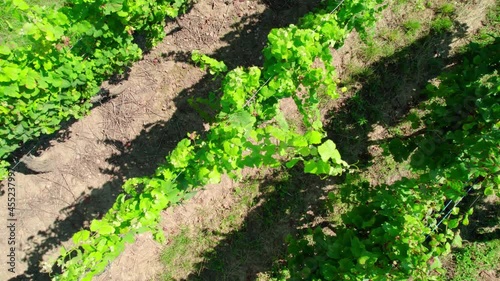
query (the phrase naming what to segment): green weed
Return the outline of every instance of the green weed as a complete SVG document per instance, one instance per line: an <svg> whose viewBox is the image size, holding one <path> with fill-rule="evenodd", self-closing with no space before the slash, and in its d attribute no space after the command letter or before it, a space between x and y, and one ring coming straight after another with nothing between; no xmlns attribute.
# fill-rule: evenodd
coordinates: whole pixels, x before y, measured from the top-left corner
<svg viewBox="0 0 500 281"><path fill-rule="evenodd" d="M383 53L382 47L376 42L369 42L369 43L362 47L361 48L361 56L366 62L370 62L375 60L379 58Z"/></svg>
<svg viewBox="0 0 500 281"><path fill-rule="evenodd" d="M168 270L164 272L163 279L166 280L175 280L175 277L186 272L191 272L195 264L200 258L200 253L203 249L208 248L211 243L209 243L209 237L201 235L193 235L189 233L188 229L184 228L178 235L173 238L162 254L161 259Z"/></svg>
<svg viewBox="0 0 500 281"><path fill-rule="evenodd" d="M381 37L390 42L396 43L397 42L402 38L402 31L401 33L400 29L387 29L382 32Z"/></svg>
<svg viewBox="0 0 500 281"><path fill-rule="evenodd" d="M413 35L415 34L421 29L422 25L420 21L416 20L407 20L409 21L405 22L403 26L408 34Z"/></svg>
<svg viewBox="0 0 500 281"><path fill-rule="evenodd" d="M444 3L439 9L439 13L450 16L451 15L455 12L455 6L453 4L449 3Z"/></svg>
<svg viewBox="0 0 500 281"><path fill-rule="evenodd" d="M449 32L451 31L454 24L452 20L450 18L446 17L437 17L431 24L431 28L434 32L439 33Z"/></svg>
<svg viewBox="0 0 500 281"><path fill-rule="evenodd" d="M467 244L463 248L458 250L454 255L455 267L452 281L461 281L480 280L479 275L481 271L498 270L500 255L500 239L483 242L475 242Z"/></svg>

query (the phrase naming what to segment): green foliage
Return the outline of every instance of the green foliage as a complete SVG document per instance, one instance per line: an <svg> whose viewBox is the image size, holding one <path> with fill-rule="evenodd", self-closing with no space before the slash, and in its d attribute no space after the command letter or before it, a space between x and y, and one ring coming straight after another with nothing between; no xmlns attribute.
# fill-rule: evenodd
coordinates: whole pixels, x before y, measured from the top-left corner
<svg viewBox="0 0 500 281"><path fill-rule="evenodd" d="M24 12L17 8L12 5L7 1L0 1L0 9L2 9L2 14L0 14L0 45L4 45L6 42L10 42L14 41L21 46L27 43L23 38L22 34L18 33L18 32L26 21L26 16ZM68 1L62 0L53 0L49 1L37 0L26 0L28 5L42 5L49 9L57 9L64 5Z"/></svg>
<svg viewBox="0 0 500 281"><path fill-rule="evenodd" d="M53 280L89 280L101 271L123 251L125 243L133 242L137 233L151 231L157 241L164 241L163 230L158 228L161 211L190 197L197 188L212 183L218 183L224 173L235 179L239 178L243 167L279 167L285 160L287 168L302 163L305 172L321 175L338 175L348 168L331 140L323 141L325 135L319 115L318 90L325 91L333 97L337 97L330 46L339 47L353 27L361 32L374 21L375 1L345 1L343 14L336 15L325 10L305 16L300 24L272 30L268 37L268 44L264 50L265 62L263 67L237 68L227 73L222 84L221 110L203 140L193 133L179 143L152 177L129 179L123 186L125 193L118 196L117 201L103 218L92 222L89 230L82 230L73 236L74 248L62 252L57 262L64 272ZM303 117L306 133L302 134L290 128L279 108L279 99L292 97ZM209 67L216 74L225 69L224 64L194 52L194 60ZM306 90L304 95L297 95L299 86ZM324 67L313 67L315 62L322 62ZM356 11L346 13L344 9ZM365 7L371 9L367 14Z"/></svg>
<svg viewBox="0 0 500 281"><path fill-rule="evenodd" d="M459 204L469 187L482 190L485 195L500 195L500 157L499 153L500 133L500 77L498 73L500 41L498 37L492 44L484 46L471 44L460 66L440 76L439 86L427 85L427 91L430 101L422 105L425 113L422 117L411 115L410 121L416 118L426 126L425 130L406 138L395 138L385 146L385 153L391 153L397 161L410 160L411 167L418 176L414 179L404 178L390 185L384 184L373 186L366 182L356 184L353 177L348 176L339 197L331 196L332 202L346 204L351 208L342 217L342 224L335 230L335 236L329 235L321 229L311 230L305 236L298 239L289 239L288 269L292 280L408 280L437 280L443 272L440 258L450 252L451 247L461 246L460 234L454 231L460 224L467 225L472 210L461 209ZM446 202L451 202L450 207L440 210Z"/></svg>
<svg viewBox="0 0 500 281"><path fill-rule="evenodd" d="M288 262L292 277L291 280L406 280L411 276L416 280L436 280L432 272L442 272L439 256L448 253L451 248L451 242L455 236L451 226L442 233L434 234L432 226L436 224L440 215L434 211L445 202L444 192L439 186L425 185L414 179L403 179L390 186L386 185L372 186L365 182L360 184L347 184L343 186L341 196L331 202L348 204L350 210L342 216L343 225L335 229L335 236L327 235L319 228L309 232L308 237L298 240L290 239L289 249L290 257ZM430 239L426 240L426 235L430 235Z"/></svg>
<svg viewBox="0 0 500 281"><path fill-rule="evenodd" d="M439 7L439 12L444 15L452 15L455 11L455 6L453 4L449 3L446 3Z"/></svg>
<svg viewBox="0 0 500 281"><path fill-rule="evenodd" d="M500 194L499 189L500 156L498 154L498 145L500 137L500 108L499 104L500 80L498 73L500 55L496 51L500 46L500 39L497 38L491 45L482 46L474 43L469 46L469 50L464 55L462 65L451 72L443 73L440 78L439 86L428 85L426 91L430 100L421 106L427 113L421 120L427 127L425 132L404 140L393 140L386 149L394 155L401 155L402 159L410 156L412 168L418 171L439 170L443 177L454 180L446 185L460 193L460 186L464 186L470 180L479 178L479 182L475 187L484 189L486 193Z"/></svg>
<svg viewBox="0 0 500 281"><path fill-rule="evenodd" d="M414 34L418 32L421 28L421 22L417 20L409 20L403 24L404 27L407 32L408 33L413 35Z"/></svg>
<svg viewBox="0 0 500 281"><path fill-rule="evenodd" d="M114 73L123 71L131 62L140 58L142 53L140 48L135 44L133 34L138 33L145 35L149 45L153 45L164 36L163 25L166 16L175 17L182 9L185 1L175 0L154 1L150 0L133 1L127 0L105 0L93 1L75 0L57 10L28 5L22 0L8 1L6 6L17 11L14 15L25 22L20 32L28 43L18 47L15 42L9 42L0 46L0 142L0 180L5 176L5 169L8 165L7 157L23 143L38 137L42 134L50 134L58 130L60 122L73 118L79 118L86 114L91 105L89 99L96 94L102 81Z"/></svg>
<svg viewBox="0 0 500 281"><path fill-rule="evenodd" d="M208 56L202 54L198 51L196 50L192 52L192 60L202 68L205 69L209 68L208 69L210 74L218 76L220 74L227 72L227 67L224 62L220 62Z"/></svg>

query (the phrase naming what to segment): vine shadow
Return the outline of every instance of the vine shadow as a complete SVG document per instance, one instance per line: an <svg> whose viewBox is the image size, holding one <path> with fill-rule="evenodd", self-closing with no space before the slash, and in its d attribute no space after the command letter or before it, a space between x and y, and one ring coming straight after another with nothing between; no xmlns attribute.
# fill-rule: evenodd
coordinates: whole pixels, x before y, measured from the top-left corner
<svg viewBox="0 0 500 281"><path fill-rule="evenodd" d="M454 33L436 34L431 33L417 40L396 52L391 56L383 58L355 74L354 78L363 86L358 87L350 97L345 100L340 108L328 112L326 117L327 123L326 127L329 138L333 139L336 143L340 153L348 163L356 163L363 160L366 165L371 158L368 148L373 142L370 136L376 125L384 128L388 128L401 122L406 117L410 110L427 97L421 93L427 83L438 76L445 68L458 59L450 55L450 46L454 39L463 37L467 31L467 27L463 24L457 24L457 29ZM387 137L382 134L373 136L382 140Z"/></svg>
<svg viewBox="0 0 500 281"><path fill-rule="evenodd" d="M185 280L189 281L202 280L232 280L236 281L257 280L258 274L270 270L272 266L279 266L283 263L275 259L286 254L285 240L287 236L294 233L298 227L310 227L319 225L310 222L317 216L323 217L326 213L325 202L329 189L323 187L329 184L333 184L334 179L324 181L316 176L302 173L301 168L294 168L286 172L278 171L266 177L259 185L260 195L253 199L253 205L258 206L251 209L246 215L240 228L227 233L213 233L222 238L218 245L203 255L203 262L196 264L195 269ZM283 173L287 175L283 178ZM210 231L206 229L202 232Z"/></svg>
<svg viewBox="0 0 500 281"><path fill-rule="evenodd" d="M106 143L115 146L119 152L109 157L106 161L114 167L100 172L111 175L112 179L99 188L88 187L93 190L88 194L79 194L72 204L60 210L62 218L54 221L50 227L45 230L39 231L36 236L29 237L29 243L33 244L23 261L28 263L28 270L8 280L34 280L41 281L50 280L49 274L40 271L42 257L52 250L57 248L64 242L70 240L74 233L85 227L94 219L98 219L110 209L121 191L121 187L127 178L146 176L153 174L158 165L164 161L166 155L175 148L177 142L191 132L204 130L203 121L189 104L189 99L199 97L206 97L210 91L216 91L221 85L209 75L205 75L200 81L193 86L180 92L178 96L173 100L177 109L171 119L150 124L146 124L138 136L126 144L113 139L105 139ZM251 17L243 17L240 28L225 35L223 39L228 45L216 51L215 57L223 57L228 66L241 66L260 65L259 57L269 32L273 28L287 25L296 22L298 18L313 8L319 1L315 1L305 3L300 3L281 13L268 9L259 15ZM104 99L100 100L98 105L109 100L104 93ZM52 270L57 273L60 269L55 266Z"/></svg>

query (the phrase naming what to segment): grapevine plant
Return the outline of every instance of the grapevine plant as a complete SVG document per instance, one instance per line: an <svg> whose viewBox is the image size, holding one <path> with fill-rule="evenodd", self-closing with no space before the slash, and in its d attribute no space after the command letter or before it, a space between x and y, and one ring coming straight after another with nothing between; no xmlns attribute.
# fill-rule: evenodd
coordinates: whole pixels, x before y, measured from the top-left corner
<svg viewBox="0 0 500 281"><path fill-rule="evenodd" d="M470 204L460 203L464 197L475 189L487 195L500 195L500 77L498 72L500 64L500 38L496 39L488 45L471 44L463 55L462 63L451 71L442 74L437 83L427 85L425 92L429 100L422 105L423 116L410 115L409 119L415 128L424 127L409 137L395 138L384 145L386 154L392 154L397 161L409 161L411 168L418 176L412 179L404 178L390 185L382 184L374 186L349 175L339 195L331 195L331 203L342 203L350 208L342 216L342 223L334 229L335 235L331 235L321 229L311 230L301 239L289 239L289 256L287 270L291 280L438 280L444 272L440 258L449 253L453 246L461 247L461 238L457 229L460 224L468 226L470 213L474 212Z"/></svg>
<svg viewBox="0 0 500 281"><path fill-rule="evenodd" d="M89 99L98 92L100 84L114 73L122 71L133 61L140 58L142 51L134 41L134 35L139 34L147 39L147 45L153 45L161 40L165 34L163 30L165 17L176 17L184 8L185 0L71 0L58 10L48 9L34 5L30 6L22 0L6 0L6 8L14 13L24 25L18 32L30 43L20 46L13 42L8 42L0 46L0 181L6 177L9 155L24 143L38 137L42 134L50 134L58 130L61 122L73 117L81 118L91 106Z"/></svg>
<svg viewBox="0 0 500 281"><path fill-rule="evenodd" d="M166 208L189 198L198 188L208 184L220 182L222 173L238 180L244 167L278 167L284 163L289 169L301 161L306 173L322 175L338 175L348 168L347 163L342 160L334 142L325 138L318 108L320 90L336 98L335 70L332 63L331 48L339 48L353 27L362 33L376 21L374 15L382 9L380 0L345 0L340 7L336 1L327 1L325 9L306 15L298 25L291 25L287 28L273 29L268 36L268 43L264 50L265 63L263 67L237 68L225 74L221 88L220 111L203 138L193 132L181 141L151 177L131 178L123 184L124 193L119 195L114 205L101 220L93 220L89 229L80 230L73 237L74 246L68 250L63 248L57 263L62 268L62 274L53 276L53 280L88 280L100 273L123 251L126 243L133 243L136 234L151 231L157 241L165 241L163 231L159 226L160 214ZM279 101L284 98L293 98L303 118L306 133L300 133L290 127L279 107ZM226 71L224 64L194 51L194 60L215 74ZM340 8L339 13L332 13L335 7Z"/></svg>

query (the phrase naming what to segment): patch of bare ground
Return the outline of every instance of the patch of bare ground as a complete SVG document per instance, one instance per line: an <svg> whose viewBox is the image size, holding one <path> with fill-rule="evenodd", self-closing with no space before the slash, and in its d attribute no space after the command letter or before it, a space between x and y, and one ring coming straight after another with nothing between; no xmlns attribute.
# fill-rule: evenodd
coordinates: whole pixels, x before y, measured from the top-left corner
<svg viewBox="0 0 500 281"><path fill-rule="evenodd" d="M479 277L482 279L478 281L496 281L500 280L500 275L495 272L495 270L484 270L479 273Z"/></svg>
<svg viewBox="0 0 500 281"><path fill-rule="evenodd" d="M288 172L273 170L255 174L241 183L232 185L233 190L226 190L223 199L210 199L214 202L200 201L199 198L182 206L167 211L177 218L174 225L170 225L170 231L167 236L168 242L161 257L165 264L165 269L162 273L163 280L254 280L265 277L267 272L282 262L277 258L285 254L285 237L299 228L320 226L326 211L322 209L326 195L333 187L312 176L301 176L299 169Z"/></svg>

